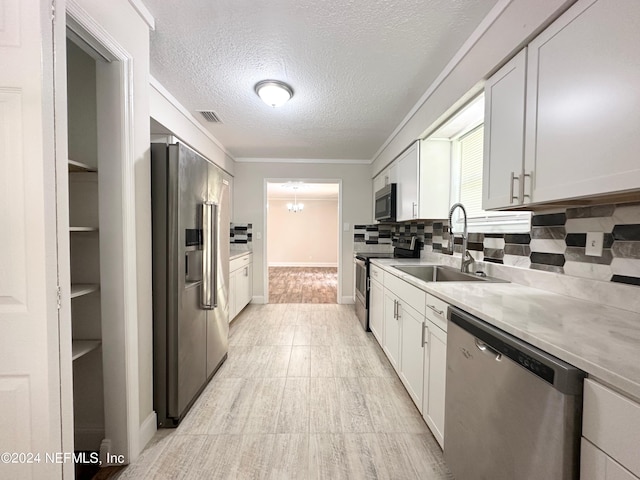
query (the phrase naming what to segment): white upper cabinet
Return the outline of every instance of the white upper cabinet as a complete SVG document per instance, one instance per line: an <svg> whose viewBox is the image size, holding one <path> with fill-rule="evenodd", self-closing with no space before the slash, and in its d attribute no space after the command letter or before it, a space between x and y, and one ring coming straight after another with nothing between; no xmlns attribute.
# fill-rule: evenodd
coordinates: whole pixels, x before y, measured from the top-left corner
<svg viewBox="0 0 640 480"><path fill-rule="evenodd" d="M522 82L524 55L523 51L486 83L486 114L484 208L508 208L530 203L539 204L603 195L617 194L640 189L640 137L637 133L640 122L640 31L637 20L640 16L640 2L632 0L580 0L529 44L526 51L526 82ZM526 93L524 132L524 168L517 168L521 155L522 101L523 89ZM512 171L515 179L510 181Z"/></svg>
<svg viewBox="0 0 640 480"><path fill-rule="evenodd" d="M397 180L397 221L405 221L418 218L418 205L419 162L420 156L419 142L416 141L398 157L390 169L396 168Z"/></svg>
<svg viewBox="0 0 640 480"><path fill-rule="evenodd" d="M638 20L640 16L640 3L636 0L591 0L579 2L533 41L529 47L527 110L527 131L525 157L525 170L535 172L532 195L535 202L541 202L615 192L640 188L639 134L640 116L640 32Z"/></svg>
<svg viewBox="0 0 640 480"><path fill-rule="evenodd" d="M450 140L423 140L420 145L420 174L419 207L418 214L420 219L442 219L447 218L450 205L451 144Z"/></svg>
<svg viewBox="0 0 640 480"><path fill-rule="evenodd" d="M524 199L521 189L523 179L525 106L526 56L525 48L489 79L485 85L485 112L483 182L483 202L482 206L484 210L494 209L521 204Z"/></svg>

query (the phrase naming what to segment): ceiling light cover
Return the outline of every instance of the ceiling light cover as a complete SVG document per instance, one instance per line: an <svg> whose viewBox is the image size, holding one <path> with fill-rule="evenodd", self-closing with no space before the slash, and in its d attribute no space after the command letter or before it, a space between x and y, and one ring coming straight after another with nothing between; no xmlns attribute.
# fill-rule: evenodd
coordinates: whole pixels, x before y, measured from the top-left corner
<svg viewBox="0 0 640 480"><path fill-rule="evenodd" d="M255 90L259 97L268 105L275 108L280 106L287 102L293 95L293 91L290 86L283 82L275 80L266 80L256 83Z"/></svg>

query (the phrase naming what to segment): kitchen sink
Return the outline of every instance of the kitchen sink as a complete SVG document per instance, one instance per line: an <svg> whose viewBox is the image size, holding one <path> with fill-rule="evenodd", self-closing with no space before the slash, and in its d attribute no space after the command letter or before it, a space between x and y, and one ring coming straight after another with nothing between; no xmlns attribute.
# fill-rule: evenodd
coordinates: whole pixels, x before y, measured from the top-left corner
<svg viewBox="0 0 640 480"><path fill-rule="evenodd" d="M426 265L394 265L393 267L403 272L411 275L426 282L471 282L475 281L488 282L504 282L503 280L469 273L464 273L455 268L446 266Z"/></svg>

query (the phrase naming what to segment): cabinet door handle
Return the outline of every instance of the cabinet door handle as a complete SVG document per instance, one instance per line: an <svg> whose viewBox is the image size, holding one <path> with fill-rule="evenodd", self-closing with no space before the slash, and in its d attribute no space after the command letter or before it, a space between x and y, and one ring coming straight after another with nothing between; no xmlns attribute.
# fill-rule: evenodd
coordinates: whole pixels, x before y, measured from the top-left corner
<svg viewBox="0 0 640 480"><path fill-rule="evenodd" d="M521 203L519 195L517 196L514 195L514 184L515 180L519 180L519 188L521 188L522 181L521 180L521 176L516 177L514 172L512 171L510 175L510 192L509 196L510 200L509 201L512 205L514 200L518 200L520 204Z"/></svg>
<svg viewBox="0 0 640 480"><path fill-rule="evenodd" d="M397 319L397 300L394 299L394 303L393 318L396 319Z"/></svg>
<svg viewBox="0 0 640 480"><path fill-rule="evenodd" d="M527 198L531 199L531 195L529 194L525 194L525 178L529 177L529 182L531 186L531 191L532 189L533 173L533 171L529 173L522 173L519 180L520 182L520 203L522 204L524 203L524 199Z"/></svg>
<svg viewBox="0 0 640 480"><path fill-rule="evenodd" d="M426 336L425 332L426 328L426 322L424 322L422 323L421 340L421 346L424 346L426 343Z"/></svg>
<svg viewBox="0 0 640 480"><path fill-rule="evenodd" d="M416 202L412 202L412 216L413 218L417 218L417 204Z"/></svg>
<svg viewBox="0 0 640 480"><path fill-rule="evenodd" d="M445 311L439 310L433 305L431 305L427 304L427 307L431 309L434 312L440 316L443 316L444 312Z"/></svg>
<svg viewBox="0 0 640 480"><path fill-rule="evenodd" d="M397 301L397 313L396 318L398 321L401 317L401 305L399 301Z"/></svg>
<svg viewBox="0 0 640 480"><path fill-rule="evenodd" d="M244 276L248 277L248 267L245 267L245 274Z"/></svg>

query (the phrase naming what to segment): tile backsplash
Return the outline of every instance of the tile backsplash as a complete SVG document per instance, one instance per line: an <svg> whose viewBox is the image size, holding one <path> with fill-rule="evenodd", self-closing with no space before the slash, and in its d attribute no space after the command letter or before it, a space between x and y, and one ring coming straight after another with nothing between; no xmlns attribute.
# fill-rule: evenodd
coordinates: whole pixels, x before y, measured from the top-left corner
<svg viewBox="0 0 640 480"><path fill-rule="evenodd" d="M552 213L533 214L531 231L527 233L470 233L468 240L468 249L476 260L528 269L534 269L596 280L616 282L640 286L640 204L610 205L572 208ZM415 235L422 241L426 252L443 253L449 249L450 235L447 220L418 220L404 223L369 225L356 225L354 232L354 249L358 250L358 245L392 244L399 238ZM604 236L602 256L588 256L585 252L587 232L600 232ZM462 239L456 236L453 247L454 251L460 253L462 249Z"/></svg>
<svg viewBox="0 0 640 480"><path fill-rule="evenodd" d="M252 223L230 223L230 244L247 244L252 242Z"/></svg>

